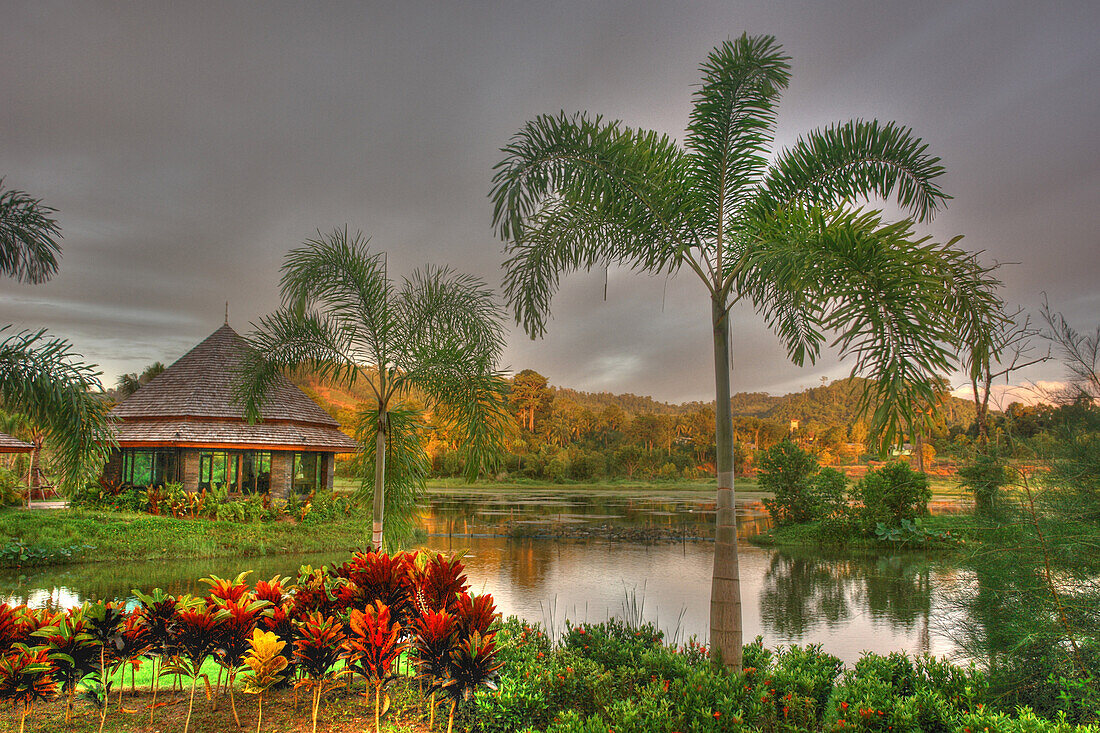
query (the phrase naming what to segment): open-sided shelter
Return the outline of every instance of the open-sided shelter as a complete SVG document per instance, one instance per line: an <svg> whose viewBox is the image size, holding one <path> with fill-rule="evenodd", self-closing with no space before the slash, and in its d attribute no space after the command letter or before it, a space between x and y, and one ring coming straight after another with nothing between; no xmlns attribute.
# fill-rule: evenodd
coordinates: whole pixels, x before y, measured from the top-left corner
<svg viewBox="0 0 1100 733"><path fill-rule="evenodd" d="M177 482L189 491L223 486L233 493L266 493L285 499L292 489L299 494L333 486L334 454L355 451L357 443L338 429L338 422L281 374L260 408L262 420L252 425L245 420L243 406L234 400L237 371L249 345L227 323L114 408L119 449L112 452L103 472L106 480L124 485L146 486Z"/></svg>

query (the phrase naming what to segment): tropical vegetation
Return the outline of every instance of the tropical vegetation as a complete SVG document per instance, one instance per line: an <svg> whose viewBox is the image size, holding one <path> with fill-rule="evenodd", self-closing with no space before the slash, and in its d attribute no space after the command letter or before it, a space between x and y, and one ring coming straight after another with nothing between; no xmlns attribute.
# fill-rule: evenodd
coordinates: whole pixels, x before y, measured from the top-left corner
<svg viewBox="0 0 1100 733"><path fill-rule="evenodd" d="M433 730L436 716L447 718L447 728L492 733L527 731L789 731L977 731L1096 733L1100 720L1071 678L1052 679L1048 685L1059 694L1005 699L987 671L926 656L865 654L850 668L817 645L765 648L759 639L745 647L744 666L738 670L711 663L706 647L693 640L667 644L661 631L634 618L566 625L560 637L515 616L502 623L491 597L469 593L461 559L428 552L358 553L333 567L301 567L297 577L251 581L246 571L233 578L206 577L201 596L134 590L132 603L92 602L70 609L50 610L0 604L0 699L14 707L20 724L34 727L43 705L64 713L67 729L187 730L198 715L206 727L287 726L344 730L350 717L360 718L376 731L400 730L417 721ZM239 689L256 699L254 706L234 695ZM308 693L308 706L297 705L299 689Z"/></svg>
<svg viewBox="0 0 1100 733"><path fill-rule="evenodd" d="M563 273L618 264L645 271L671 273L685 266L699 278L708 293L715 359L718 509L711 624L713 650L735 668L741 660L741 622L733 500L733 437L730 410L729 312L736 301L748 300L783 341L793 362L815 360L829 331L842 355L854 359L853 373L872 377L864 401L875 402L871 431L889 445L901 431L918 429L926 414L919 406L936 404L940 374L949 370L966 343L974 341L1000 311L990 273L971 255L953 246L915 237L912 222L886 223L880 213L857 206L868 197L892 198L919 220L929 220L948 199L938 185L943 166L906 127L874 121L852 121L809 132L786 151L771 154L779 96L790 80L789 59L772 37L743 36L716 47L705 59L683 148L664 135L584 113L543 115L527 123L507 145L493 181L494 222L507 245L505 293L519 323L532 337L544 333L552 297Z"/></svg>

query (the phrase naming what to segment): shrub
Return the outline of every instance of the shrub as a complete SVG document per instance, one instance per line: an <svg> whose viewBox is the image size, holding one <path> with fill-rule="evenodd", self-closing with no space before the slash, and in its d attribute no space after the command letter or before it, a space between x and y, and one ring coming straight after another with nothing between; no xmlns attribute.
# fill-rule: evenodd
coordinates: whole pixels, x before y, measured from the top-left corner
<svg viewBox="0 0 1100 733"><path fill-rule="evenodd" d="M962 668L927 656L913 659L902 653L895 652L885 656L866 653L834 688L827 705L825 721L834 730L877 731L926 731L930 733L957 731L957 717L976 708L985 697L987 685L984 675L974 667Z"/></svg>
<svg viewBox="0 0 1100 733"><path fill-rule="evenodd" d="M991 516L997 512L1000 498L1000 490L1010 483L1010 476L1005 462L998 454L991 453L977 453L970 464L958 467L958 475L961 480L961 485L972 492L975 500L975 512L982 516Z"/></svg>
<svg viewBox="0 0 1100 733"><path fill-rule="evenodd" d="M866 534L871 535L879 521L889 527L899 526L903 519L912 520L927 513L927 502L932 498L927 476L913 470L905 463L896 462L871 471L858 482L854 493L864 506L860 512L861 526Z"/></svg>
<svg viewBox="0 0 1100 733"><path fill-rule="evenodd" d="M774 493L774 498L763 503L776 524L804 523L827 518L847 508L845 494L847 479L841 472L831 468L820 469L816 458L786 439L762 453L759 463L758 481L761 489Z"/></svg>
<svg viewBox="0 0 1100 733"><path fill-rule="evenodd" d="M802 523L811 521L818 516L812 496L811 482L819 467L815 457L787 439L764 451L758 463L758 482L761 489L774 494L774 499L765 501L765 506L775 523Z"/></svg>
<svg viewBox="0 0 1100 733"><path fill-rule="evenodd" d="M21 503L22 499L22 483L20 477L16 472L4 467L0 467L0 504L7 505Z"/></svg>

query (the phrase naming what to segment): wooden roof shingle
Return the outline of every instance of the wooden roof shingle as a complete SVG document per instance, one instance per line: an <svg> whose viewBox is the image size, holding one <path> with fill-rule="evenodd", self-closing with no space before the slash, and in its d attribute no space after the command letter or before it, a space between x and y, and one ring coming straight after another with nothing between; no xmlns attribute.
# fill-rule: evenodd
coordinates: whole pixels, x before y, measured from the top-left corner
<svg viewBox="0 0 1100 733"><path fill-rule="evenodd" d="M150 445L238 445L320 449L344 452L355 450L356 442L338 430L338 422L284 376L279 375L261 406L261 422L250 426L244 418L244 408L234 399L239 367L250 345L226 323L181 357L163 372L113 408L112 413L122 420L116 426L116 434L121 446Z"/></svg>
<svg viewBox="0 0 1100 733"><path fill-rule="evenodd" d="M113 413L124 420L177 417L244 419L243 407L234 401L237 372L248 344L226 323L152 380L114 408ZM337 426L338 422L281 374L260 409L263 420L283 420Z"/></svg>
<svg viewBox="0 0 1100 733"><path fill-rule="evenodd" d="M24 453L33 451L34 447L32 444L24 442L4 433L0 433L0 453Z"/></svg>

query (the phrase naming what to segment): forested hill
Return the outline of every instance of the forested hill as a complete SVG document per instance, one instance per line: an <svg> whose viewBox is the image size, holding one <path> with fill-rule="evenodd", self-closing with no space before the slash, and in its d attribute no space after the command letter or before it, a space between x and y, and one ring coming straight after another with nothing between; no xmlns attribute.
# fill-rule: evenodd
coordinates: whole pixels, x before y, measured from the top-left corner
<svg viewBox="0 0 1100 733"><path fill-rule="evenodd" d="M850 378L780 396L757 392L736 393L731 399L733 416L766 419L786 424L793 419L805 423L812 421L826 425L851 425L859 420L858 403L864 379ZM586 409L597 414L613 406L632 416L642 414L679 416L713 409L713 402L690 402L675 404L629 393L617 394L605 392L595 393L548 385L544 388L554 403L572 403L582 410ZM342 423L348 424L357 404L370 398L369 388L364 382L351 389L324 383L310 375L295 377L295 382ZM943 422L947 425L969 426L975 416L972 402L947 395L941 407Z"/></svg>
<svg viewBox="0 0 1100 733"><path fill-rule="evenodd" d="M780 396L759 392L743 392L734 394L731 398L733 417L752 417L787 422L794 419L803 422L813 420L827 424L851 424L859 419L858 403L865 380L857 378L847 378L824 385ZM596 412L614 404L628 414L659 414L680 415L713 408L713 403L690 402L678 404L657 401L650 397L635 395L631 393L621 394L584 392L562 387L551 387L551 391L558 397L573 401L580 407ZM974 419L974 410L972 402L947 395L942 406L944 421L948 424L968 425Z"/></svg>

